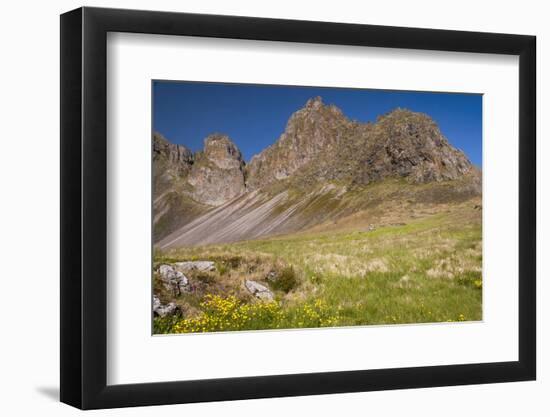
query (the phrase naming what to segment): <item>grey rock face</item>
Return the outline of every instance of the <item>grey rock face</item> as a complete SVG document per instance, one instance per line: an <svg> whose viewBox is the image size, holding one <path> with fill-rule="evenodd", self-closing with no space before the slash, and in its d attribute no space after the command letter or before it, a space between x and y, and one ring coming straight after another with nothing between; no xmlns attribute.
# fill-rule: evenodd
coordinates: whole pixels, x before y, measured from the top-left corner
<svg viewBox="0 0 550 417"><path fill-rule="evenodd" d="M274 298L273 293L265 286L255 281L249 280L245 280L244 284L247 290L256 297L262 300L267 301L272 301Z"/></svg>
<svg viewBox="0 0 550 417"><path fill-rule="evenodd" d="M191 194L192 198L201 203L214 206L218 206L244 193L246 189L245 187L244 164L241 153L234 143L226 135L215 134L205 138L205 144L204 151L196 155L195 162L188 177L188 183L193 186L193 190Z"/></svg>
<svg viewBox="0 0 550 417"><path fill-rule="evenodd" d="M214 206L220 205L245 192L245 184L244 163L240 151L227 136L216 134L206 138L203 151L194 154L184 146L171 143L159 133L153 133L153 205L154 211L153 224L154 240L157 241L177 229L188 223L199 215L209 210Z"/></svg>
<svg viewBox="0 0 550 417"><path fill-rule="evenodd" d="M392 174L406 177L413 182L422 183L436 181L455 180L471 171L472 166L464 153L451 146L447 140L441 133L436 123L426 115L401 109L397 109L377 121L372 133L372 139L383 146L373 152L371 158L376 168L376 175L383 177L389 176Z"/></svg>
<svg viewBox="0 0 550 417"><path fill-rule="evenodd" d="M153 314L156 316L164 317L168 315L172 315L176 313L178 310L178 308L175 303L172 302L168 304L164 305L162 304L160 300L157 296L153 296Z"/></svg>
<svg viewBox="0 0 550 417"><path fill-rule="evenodd" d="M175 170L187 171L193 162L193 153L189 149L182 145L172 144L163 136L159 133L153 133L153 160L163 159L170 163Z"/></svg>
<svg viewBox="0 0 550 417"><path fill-rule="evenodd" d="M452 146L441 133L436 123L427 115L402 109L397 109L381 117L374 123L360 123L348 120L337 107L324 105L319 97L308 101L305 107L292 115L283 134L274 144L253 157L247 168L247 185L249 190L263 187L278 180L294 177L311 182L332 180L347 181L356 184L364 184L390 177L402 177L414 183L455 180L465 175L477 176L477 171L463 153Z"/></svg>
<svg viewBox="0 0 550 417"><path fill-rule="evenodd" d="M174 264L175 268L180 271L185 272L192 271L207 272L216 270L215 263L211 261L186 261L184 262L178 262Z"/></svg>
<svg viewBox="0 0 550 417"><path fill-rule="evenodd" d="M158 271L161 279L166 289L172 292L174 296L179 296L184 292L189 291L190 287L188 278L181 272L176 270L173 266L169 265L161 265Z"/></svg>
<svg viewBox="0 0 550 417"><path fill-rule="evenodd" d="M220 134L212 134L205 139L204 144L204 155L217 166L221 169L229 170L232 169L237 169L241 170L244 165L244 163L241 152L228 136Z"/></svg>
<svg viewBox="0 0 550 417"><path fill-rule="evenodd" d="M285 131L274 144L252 158L247 168L248 172L247 187L252 190L262 187L277 180L284 179L290 176L302 167L328 153L336 153L338 144L348 136L348 131L353 125L342 113L337 107L324 105L320 97L315 97L307 102L305 107L294 113L288 121Z"/></svg>
<svg viewBox="0 0 550 417"><path fill-rule="evenodd" d="M194 157L191 151L183 146L171 143L159 133L154 133L152 138L153 152L153 164L152 168L153 180L154 236L155 240L172 230L186 223L190 214L201 210L186 195L184 184L194 162Z"/></svg>

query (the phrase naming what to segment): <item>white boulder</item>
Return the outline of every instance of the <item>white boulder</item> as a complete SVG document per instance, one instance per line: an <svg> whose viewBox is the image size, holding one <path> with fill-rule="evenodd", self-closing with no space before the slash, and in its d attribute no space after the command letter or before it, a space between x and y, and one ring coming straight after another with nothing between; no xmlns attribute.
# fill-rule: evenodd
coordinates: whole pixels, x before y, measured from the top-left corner
<svg viewBox="0 0 550 417"><path fill-rule="evenodd" d="M189 290L189 281L187 277L181 272L173 268L173 266L164 264L160 266L158 270L160 277L163 282L166 289L172 291L178 297L181 293Z"/></svg>
<svg viewBox="0 0 550 417"><path fill-rule="evenodd" d="M175 314L178 308L177 308L176 304L172 302L168 304L164 305L163 305L158 297L154 296L153 297L153 311L154 315L162 317L169 315Z"/></svg>

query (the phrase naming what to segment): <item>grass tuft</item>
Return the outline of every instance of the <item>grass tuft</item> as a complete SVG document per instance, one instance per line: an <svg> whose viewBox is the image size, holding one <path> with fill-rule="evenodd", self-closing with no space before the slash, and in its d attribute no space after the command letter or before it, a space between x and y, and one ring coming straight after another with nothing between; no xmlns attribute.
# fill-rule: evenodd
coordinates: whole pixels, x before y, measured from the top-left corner
<svg viewBox="0 0 550 417"><path fill-rule="evenodd" d="M293 266L287 266L279 273L271 283L271 287L275 290L279 290L287 293L296 288L298 284L298 280Z"/></svg>

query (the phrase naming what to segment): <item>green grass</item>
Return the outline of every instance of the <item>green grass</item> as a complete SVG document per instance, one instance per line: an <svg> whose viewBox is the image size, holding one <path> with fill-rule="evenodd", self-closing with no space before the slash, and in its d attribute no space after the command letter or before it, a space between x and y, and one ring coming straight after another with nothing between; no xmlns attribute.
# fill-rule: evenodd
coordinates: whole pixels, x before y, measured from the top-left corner
<svg viewBox="0 0 550 417"><path fill-rule="evenodd" d="M219 274L213 279L233 281L224 287L229 293L238 294L239 283L251 272L257 273L254 279L262 279L259 266L266 264L264 270L269 270L269 264L278 264L292 269L292 282L272 286L284 321L270 324L268 328L309 327L294 314L303 311L304 306L321 302L332 326L455 321L476 321L482 319L481 231L481 212L472 209L471 204L460 204L438 213L397 225L380 227L372 231L354 229L296 234L246 242L179 249L155 254L156 264L171 260L211 259L217 262ZM240 298L243 303L255 303L241 294Z"/></svg>

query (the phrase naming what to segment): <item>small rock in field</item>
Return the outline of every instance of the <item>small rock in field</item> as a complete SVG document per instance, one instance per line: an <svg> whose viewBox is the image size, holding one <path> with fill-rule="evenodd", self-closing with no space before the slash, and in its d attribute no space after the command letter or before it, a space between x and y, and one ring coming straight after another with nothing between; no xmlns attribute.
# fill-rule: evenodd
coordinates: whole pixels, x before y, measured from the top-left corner
<svg viewBox="0 0 550 417"><path fill-rule="evenodd" d="M273 293L265 286L255 281L249 280L245 280L245 285L246 289L256 297L263 300L270 301L274 299Z"/></svg>
<svg viewBox="0 0 550 417"><path fill-rule="evenodd" d="M193 271L206 272L215 270L215 263L211 261L187 261L183 262L178 262L174 264L176 268L184 272Z"/></svg>
<svg viewBox="0 0 550 417"><path fill-rule="evenodd" d="M174 314L177 312L178 308L175 303L172 302L168 304L164 305L162 304L160 300L157 296L153 296L153 312L155 316L165 317L165 316Z"/></svg>
<svg viewBox="0 0 550 417"><path fill-rule="evenodd" d="M181 272L176 270L170 265L161 265L159 268L160 277L166 289L172 292L174 295L179 296L182 292L186 292L190 289L189 285L189 281L187 277Z"/></svg>

